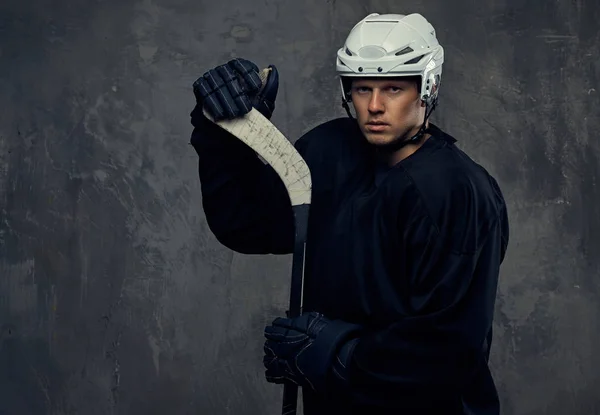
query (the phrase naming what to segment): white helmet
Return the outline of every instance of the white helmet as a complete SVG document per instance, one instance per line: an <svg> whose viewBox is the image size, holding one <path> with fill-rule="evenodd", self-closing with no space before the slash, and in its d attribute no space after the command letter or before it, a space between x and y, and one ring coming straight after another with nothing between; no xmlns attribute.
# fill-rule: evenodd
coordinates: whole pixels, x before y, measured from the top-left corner
<svg viewBox="0 0 600 415"><path fill-rule="evenodd" d="M444 50L437 40L434 27L421 14L384 14L372 13L356 24L350 32L343 47L338 50L336 70L339 75L343 102L346 106L349 99L348 85L345 77L404 77L421 76L421 99L429 105L436 103L444 58Z"/></svg>

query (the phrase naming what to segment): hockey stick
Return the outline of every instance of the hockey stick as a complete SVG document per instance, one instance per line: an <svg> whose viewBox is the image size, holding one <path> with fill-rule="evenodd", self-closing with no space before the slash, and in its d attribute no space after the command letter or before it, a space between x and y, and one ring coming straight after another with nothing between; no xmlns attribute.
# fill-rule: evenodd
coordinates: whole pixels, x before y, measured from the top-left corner
<svg viewBox="0 0 600 415"><path fill-rule="evenodd" d="M239 118L219 121L215 123L236 137L250 147L268 163L272 166L285 185L291 202L295 220L295 238L292 265L289 307L289 317L295 317L300 316L302 305L305 248L309 211L311 200L312 182L309 167L288 139L265 117L253 107L250 112ZM298 386L284 383L282 415L295 415L297 410ZM204 115L210 120L215 122L205 110Z"/></svg>

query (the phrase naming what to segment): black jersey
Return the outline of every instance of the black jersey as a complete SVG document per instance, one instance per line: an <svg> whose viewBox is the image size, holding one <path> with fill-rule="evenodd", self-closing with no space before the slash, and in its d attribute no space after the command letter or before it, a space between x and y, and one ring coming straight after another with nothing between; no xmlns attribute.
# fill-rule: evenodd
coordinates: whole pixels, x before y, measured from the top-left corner
<svg viewBox="0 0 600 415"><path fill-rule="evenodd" d="M508 242L508 222L505 203L497 182L480 166L454 145L456 140L435 126L430 126L431 137L412 155L389 169L379 164L374 148L365 141L354 119L342 118L319 125L296 141L295 146L309 165L313 183L305 262L304 311L318 311L329 317L363 325L366 329L353 354L350 370L351 395L323 398L303 390L305 414L326 414L499 414L499 404L495 386L488 367L494 309L499 270ZM263 163L250 148L211 123L196 120L191 142L199 156L199 172L205 213L210 228L221 243L238 252L252 254L285 254L293 252L294 224L290 201L282 182L271 167Z"/></svg>

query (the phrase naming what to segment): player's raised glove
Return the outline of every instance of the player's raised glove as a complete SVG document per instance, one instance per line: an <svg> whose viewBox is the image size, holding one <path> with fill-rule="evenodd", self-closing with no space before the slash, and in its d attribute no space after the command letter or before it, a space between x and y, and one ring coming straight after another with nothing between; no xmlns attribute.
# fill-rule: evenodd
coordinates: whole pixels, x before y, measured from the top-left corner
<svg viewBox="0 0 600 415"><path fill-rule="evenodd" d="M235 58L226 63L209 70L194 82L193 89L197 103L195 111L202 109L206 110L215 121L240 117L246 114L254 107L266 117L270 119L274 111L279 81L278 72L275 66L271 65L261 71L254 62L241 58Z"/></svg>

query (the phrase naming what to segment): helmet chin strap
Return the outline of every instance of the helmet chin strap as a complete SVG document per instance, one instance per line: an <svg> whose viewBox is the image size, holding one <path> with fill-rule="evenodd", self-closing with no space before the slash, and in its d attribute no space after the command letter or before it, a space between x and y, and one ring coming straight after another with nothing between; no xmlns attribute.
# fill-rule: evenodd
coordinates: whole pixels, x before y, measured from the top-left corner
<svg viewBox="0 0 600 415"><path fill-rule="evenodd" d="M412 143L417 142L428 132L427 121L431 115L437 104L437 99L434 99L432 103L426 103L426 107L425 116L424 120L418 132L414 136L407 140L399 140L402 146Z"/></svg>
<svg viewBox="0 0 600 415"><path fill-rule="evenodd" d="M348 103L349 102L345 99L342 99L342 105L346 111L349 117L349 118L354 119L354 118L351 113L350 110Z"/></svg>
<svg viewBox="0 0 600 415"><path fill-rule="evenodd" d="M399 137L390 144L383 147L384 151L392 152L396 151L405 146L409 144L415 143L420 141L423 137L429 130L427 126L427 121L433 111L437 105L437 97L430 103L426 103L426 108L424 120L418 132L410 138L402 141ZM354 119L350 111L349 105L347 100L343 99L342 101L342 105L351 119Z"/></svg>

